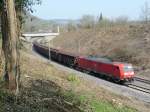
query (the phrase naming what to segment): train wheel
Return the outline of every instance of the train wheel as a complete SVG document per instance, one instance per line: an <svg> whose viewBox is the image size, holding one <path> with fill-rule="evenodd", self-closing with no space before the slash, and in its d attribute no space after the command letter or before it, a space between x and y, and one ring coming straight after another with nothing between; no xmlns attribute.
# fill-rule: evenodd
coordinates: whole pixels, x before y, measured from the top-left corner
<svg viewBox="0 0 150 112"><path fill-rule="evenodd" d="M112 79L110 77L106 77L106 80L110 81Z"/></svg>
<svg viewBox="0 0 150 112"><path fill-rule="evenodd" d="M125 83L125 81L124 80L120 80L119 84L124 85Z"/></svg>
<svg viewBox="0 0 150 112"><path fill-rule="evenodd" d="M119 82L120 84L120 80L118 79L114 79L114 82L118 84Z"/></svg>
<svg viewBox="0 0 150 112"><path fill-rule="evenodd" d="M83 69L79 67L75 67L76 70L82 72L83 72Z"/></svg>

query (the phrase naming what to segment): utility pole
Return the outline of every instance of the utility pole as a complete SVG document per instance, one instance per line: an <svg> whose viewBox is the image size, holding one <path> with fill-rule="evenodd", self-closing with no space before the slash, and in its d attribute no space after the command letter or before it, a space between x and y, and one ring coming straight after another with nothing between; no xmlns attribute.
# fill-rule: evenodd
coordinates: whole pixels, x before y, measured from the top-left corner
<svg viewBox="0 0 150 112"><path fill-rule="evenodd" d="M49 43L49 60L51 63L51 49L53 46L53 40L51 40L47 43Z"/></svg>
<svg viewBox="0 0 150 112"><path fill-rule="evenodd" d="M80 41L79 39L78 46L78 52L80 55Z"/></svg>
<svg viewBox="0 0 150 112"><path fill-rule="evenodd" d="M60 28L61 27L57 26L57 31L58 35L60 32Z"/></svg>
<svg viewBox="0 0 150 112"><path fill-rule="evenodd" d="M48 42L49 44L49 62L51 62L51 57L50 46L50 41Z"/></svg>

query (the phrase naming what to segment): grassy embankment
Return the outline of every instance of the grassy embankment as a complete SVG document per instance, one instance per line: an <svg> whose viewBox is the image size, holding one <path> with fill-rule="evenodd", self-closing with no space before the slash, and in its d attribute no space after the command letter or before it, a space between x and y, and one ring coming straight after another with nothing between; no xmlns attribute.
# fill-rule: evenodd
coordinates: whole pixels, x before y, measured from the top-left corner
<svg viewBox="0 0 150 112"><path fill-rule="evenodd" d="M114 94L99 87L95 86L89 86L93 83L91 81L91 83L83 79L78 77L74 74L67 73L63 71L59 70L45 62L36 56L32 54L22 51L21 52L21 80L22 84L19 96L15 96L7 91L1 87L0 90L0 112L18 112L22 111L27 112L27 111L32 112L71 112L106 112L134 112L137 110L133 109L136 106L130 105L133 103L128 99L120 96L114 95Z"/></svg>

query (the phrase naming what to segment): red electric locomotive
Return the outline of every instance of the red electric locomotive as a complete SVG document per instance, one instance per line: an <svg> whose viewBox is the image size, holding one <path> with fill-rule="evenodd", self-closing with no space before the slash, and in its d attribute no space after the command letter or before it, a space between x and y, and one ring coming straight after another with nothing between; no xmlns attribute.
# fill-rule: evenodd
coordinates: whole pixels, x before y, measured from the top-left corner
<svg viewBox="0 0 150 112"><path fill-rule="evenodd" d="M119 82L128 82L133 81L134 75L134 73L133 68L131 64L129 64L118 62L112 62L106 59L101 58L89 57L78 57L76 61L77 65L79 68L87 70L92 72L99 73L99 75L104 75L111 78L116 81Z"/></svg>

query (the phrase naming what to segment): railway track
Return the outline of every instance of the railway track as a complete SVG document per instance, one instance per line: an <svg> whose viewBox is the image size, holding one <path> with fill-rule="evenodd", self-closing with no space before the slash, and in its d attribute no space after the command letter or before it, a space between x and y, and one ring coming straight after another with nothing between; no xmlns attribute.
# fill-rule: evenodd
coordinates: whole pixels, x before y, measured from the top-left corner
<svg viewBox="0 0 150 112"><path fill-rule="evenodd" d="M144 92L145 93L146 93L150 94L150 81L146 79L138 77L133 78L135 79L136 83L127 84L126 86L133 89Z"/></svg>
<svg viewBox="0 0 150 112"><path fill-rule="evenodd" d="M148 84L150 85L150 80L145 79L143 78L137 77L133 78L137 81Z"/></svg>
<svg viewBox="0 0 150 112"><path fill-rule="evenodd" d="M127 84L129 85L125 85L128 87L142 92L150 94L150 89L148 88L147 88L133 84Z"/></svg>

